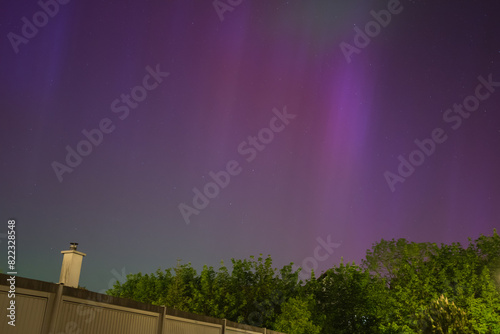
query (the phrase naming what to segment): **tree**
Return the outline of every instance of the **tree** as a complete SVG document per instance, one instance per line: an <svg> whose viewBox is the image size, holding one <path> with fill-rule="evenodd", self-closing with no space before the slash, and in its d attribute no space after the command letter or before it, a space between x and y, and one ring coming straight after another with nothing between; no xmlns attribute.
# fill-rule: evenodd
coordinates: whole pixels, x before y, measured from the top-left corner
<svg viewBox="0 0 500 334"><path fill-rule="evenodd" d="M372 277L368 271L363 270L353 263L345 265L342 262L338 267L334 267L328 270L318 278L318 283L314 283L316 288L315 295L317 304L314 312L324 315L321 325L322 329L321 334L346 333L377 333L380 321L382 320L386 302L385 293L386 289L384 280L377 277Z"/></svg>
<svg viewBox="0 0 500 334"><path fill-rule="evenodd" d="M291 264L285 266L281 269L273 268L271 257L263 258L261 254L257 259L251 255L249 259L238 260L232 259L232 273L221 262L221 266L217 272L211 267L205 266L199 276L189 263L182 265L178 264L175 268L163 271L159 269L155 273L144 275L140 273L127 276L127 281L123 283L116 282L112 289L106 291L110 295L133 299L141 302L168 306L181 310L226 319L237 322L271 328L281 312L282 304L292 297L297 296L299 289L298 272L293 272Z"/></svg>
<svg viewBox="0 0 500 334"><path fill-rule="evenodd" d="M199 283L197 278L196 271L192 268L190 263L181 265L179 263L174 269L175 275L168 286L167 292L165 296L160 298L160 304L184 311L192 311L192 302L194 295L194 291L197 287Z"/></svg>
<svg viewBox="0 0 500 334"><path fill-rule="evenodd" d="M289 334L319 334L321 329L320 326L313 324L312 319L312 310L314 303L312 296L307 297L294 297L289 299L282 305L281 312L276 321L273 327L277 331Z"/></svg>
<svg viewBox="0 0 500 334"><path fill-rule="evenodd" d="M475 245L471 243L471 245L477 253L484 265L487 266L490 273L493 279L496 283L498 289L500 292L500 237L495 228L492 236L486 236L482 235L475 241Z"/></svg>
<svg viewBox="0 0 500 334"><path fill-rule="evenodd" d="M362 266L374 276L385 281L387 294L385 304L384 320L380 323L379 330L384 333L414 333L413 327L415 321L414 315L418 309L430 303L433 297L432 288L434 281L433 276L428 274L430 268L428 264L434 254L439 250L435 244L427 243L415 243L402 239L387 241L383 239L378 243L374 244L371 250L367 250L367 254Z"/></svg>
<svg viewBox="0 0 500 334"><path fill-rule="evenodd" d="M442 294L438 299L432 301L431 305L427 308L418 316L420 333L427 334L468 334L472 333L471 326L466 313L464 310L454 304L454 302L449 302L447 298Z"/></svg>
<svg viewBox="0 0 500 334"><path fill-rule="evenodd" d="M467 308L473 329L478 333L483 334L500 334L500 296L490 275L488 267L484 267L477 280L478 280L480 288L467 298Z"/></svg>
<svg viewBox="0 0 500 334"><path fill-rule="evenodd" d="M424 262L428 261L433 254L435 254L438 248L436 244L426 243L418 243L410 242L405 239L401 238L402 239L387 241L383 239L380 242L373 245L371 250L367 250L366 255L366 259L362 261L362 267L368 270L373 274L387 279L389 285L396 279L401 279L404 273L405 266L420 267Z"/></svg>
<svg viewBox="0 0 500 334"><path fill-rule="evenodd" d="M155 303L163 291L156 289L157 279L154 274L148 275L144 275L140 273L127 275L127 280L121 284L118 280L114 285L113 288L106 291L108 295L124 298L128 298L145 303Z"/></svg>
<svg viewBox="0 0 500 334"><path fill-rule="evenodd" d="M229 288L230 276L227 269L222 261L218 272L215 271L213 267L204 266L199 278L199 285L193 291L192 312L220 318L229 318L228 314L234 307L231 301L231 296Z"/></svg>
<svg viewBox="0 0 500 334"><path fill-rule="evenodd" d="M298 272L293 272L291 264L285 266L280 270L272 267L272 260L270 256L264 259L261 253L258 259L250 255L250 259L238 260L232 259L233 269L230 278L230 303L235 306L231 311L227 319L256 326L262 326L267 328L271 328L277 317L281 312L281 305L289 298L295 296L298 292L299 287Z"/></svg>
<svg viewBox="0 0 500 334"><path fill-rule="evenodd" d="M499 295L494 282L488 268L497 268L498 254L500 247L500 239L495 231L493 237L482 236L474 242L470 241L469 247L465 248L459 243L438 246L429 243L419 244L411 243L403 239L388 241L383 240L368 251L364 265L373 275L387 278L388 300L391 311L380 328L385 332L412 332L420 330L421 319L418 315L432 303L439 299L441 295L447 296L448 300L466 313L475 331L481 333L482 326L487 323L490 328L495 328L495 322L500 312L497 300Z"/></svg>
<svg viewBox="0 0 500 334"><path fill-rule="evenodd" d="M271 256L238 260L232 258L232 271L222 263L218 271L205 265L199 276L190 264L178 265L174 268L145 275L140 273L127 276L127 282L117 283L107 293L111 295L159 305L166 305L178 309L257 326L280 330L290 334L303 332L314 333L319 329L321 334L350 333L413 334L424 330L465 332L488 334L500 334L500 252L500 238L495 230L492 236L481 236L465 248L459 243L438 246L430 243L415 243L402 239L387 241L383 239L369 250L361 268L354 264L341 264L328 270L317 279L314 275L302 285L298 278L298 271L294 272L290 263L279 270L273 267Z"/></svg>

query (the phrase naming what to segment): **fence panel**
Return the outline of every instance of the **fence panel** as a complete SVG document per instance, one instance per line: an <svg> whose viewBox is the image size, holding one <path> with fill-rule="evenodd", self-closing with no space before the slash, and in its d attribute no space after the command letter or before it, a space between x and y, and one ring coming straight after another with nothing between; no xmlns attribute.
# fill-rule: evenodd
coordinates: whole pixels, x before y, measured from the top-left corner
<svg viewBox="0 0 500 334"><path fill-rule="evenodd" d="M245 329L242 329L230 327L226 327L226 334L262 334L261 332L257 332Z"/></svg>
<svg viewBox="0 0 500 334"><path fill-rule="evenodd" d="M99 303L87 301L83 303L64 300L62 304L56 327L56 333L103 334L157 334L158 315L150 312L131 309L127 310L109 307L104 307Z"/></svg>
<svg viewBox="0 0 500 334"><path fill-rule="evenodd" d="M14 334L21 333L40 334L42 329L43 321L47 303L47 298L22 294L16 291L15 300L15 327L8 324L9 319L5 315L8 311L7 309L10 304L10 299L6 291L0 291L0 308L4 316L0 322L0 333L5 334Z"/></svg>
<svg viewBox="0 0 500 334"><path fill-rule="evenodd" d="M163 333L174 334L222 334L222 325L208 323L186 319L170 316L166 316L164 323L163 329Z"/></svg>

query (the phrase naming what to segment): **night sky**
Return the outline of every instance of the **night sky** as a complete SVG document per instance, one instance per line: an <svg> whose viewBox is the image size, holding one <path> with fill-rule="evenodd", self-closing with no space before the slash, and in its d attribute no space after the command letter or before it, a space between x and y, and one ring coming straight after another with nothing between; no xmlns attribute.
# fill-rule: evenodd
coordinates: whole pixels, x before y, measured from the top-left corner
<svg viewBox="0 0 500 334"><path fill-rule="evenodd" d="M17 265L18 275L57 283L62 259L60 252L76 241L86 254L79 284L97 292L125 274L175 267L178 258L200 270L205 263L218 268L220 261L270 253L277 268L291 262L316 266L318 273L342 261L360 261L375 241L402 237L416 242L465 243L500 226L500 4L497 0L395 1L328 0L318 1L217 0L195 1L54 0L30 1L2 0L0 64L1 147L0 238L4 252L0 267L6 273L6 236L8 218L17 220Z"/></svg>

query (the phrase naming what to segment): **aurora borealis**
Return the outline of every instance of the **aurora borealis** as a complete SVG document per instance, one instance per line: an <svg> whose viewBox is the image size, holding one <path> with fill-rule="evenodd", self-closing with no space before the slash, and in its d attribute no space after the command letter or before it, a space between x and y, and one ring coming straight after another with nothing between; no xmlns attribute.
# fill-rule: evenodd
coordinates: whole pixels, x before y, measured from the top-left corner
<svg viewBox="0 0 500 334"><path fill-rule="evenodd" d="M62 257L60 252L76 241L85 257L80 283L95 292L108 287L108 282L124 273L149 272L174 266L179 258L199 269L205 264L217 267L221 261L269 253L277 266L314 257L316 247L327 240L337 245L325 260L317 260L318 273L341 260L358 262L375 241L396 238L440 243L465 242L500 226L500 29L498 1L360 1L262 1L258 0L182 1L55 0L23 1L5 0L1 14L1 126L1 170L0 233L6 233L8 219L17 219L17 264L19 275L52 282L58 280ZM390 186L384 173L398 174L401 157L405 160L407 176Z"/></svg>

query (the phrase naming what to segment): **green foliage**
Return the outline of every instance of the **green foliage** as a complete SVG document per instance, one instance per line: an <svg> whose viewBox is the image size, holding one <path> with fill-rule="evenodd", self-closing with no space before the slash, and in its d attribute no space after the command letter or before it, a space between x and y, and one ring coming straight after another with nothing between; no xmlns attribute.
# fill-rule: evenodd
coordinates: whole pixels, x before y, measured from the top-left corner
<svg viewBox="0 0 500 334"><path fill-rule="evenodd" d="M158 305L163 305L185 311L221 318L225 318L232 321L271 328L281 312L282 304L290 298L297 295L300 287L298 279L298 272L292 271L292 264L284 266L281 270L272 267L272 260L270 256L266 258L250 256L250 259L237 260L232 258L232 269L231 274L226 266L222 262L218 272L212 267L204 266L199 276L190 264L179 265L175 268L162 271L158 269L155 274L143 275L141 273L128 275L125 283L116 282L112 289L108 290L106 294Z"/></svg>
<svg viewBox="0 0 500 334"><path fill-rule="evenodd" d="M353 264L344 265L342 262L338 267L334 267L328 270L322 275L314 285L316 304L315 312L325 316L316 320L322 328L321 334L340 333L375 333L383 316L386 302L386 294L385 281L378 277L372 277L368 272Z"/></svg>
<svg viewBox="0 0 500 334"><path fill-rule="evenodd" d="M438 246L431 243L414 243L403 239L387 241L383 239L368 251L361 267L354 264L340 264L329 269L316 280L314 273L303 285L298 278L298 272L294 272L291 264L279 269L274 268L270 256L231 261L232 269L227 268L223 262L218 270L205 265L199 276L189 263L166 270L144 275L140 273L128 275L126 282L116 284L107 293L111 295L178 309L276 330L290 334L306 333L311 334L362 333L378 334L461 333L500 334L500 238L495 230L492 236L481 236L465 248L459 243Z"/></svg>
<svg viewBox="0 0 500 334"><path fill-rule="evenodd" d="M437 251L437 245L429 243L419 243L409 242L405 239L387 241L383 239L378 243L373 245L372 250L367 250L366 259L362 261L363 267L378 276L387 278L389 283L395 279L402 279L405 274L404 269L408 266L418 266L429 260L430 256Z"/></svg>
<svg viewBox="0 0 500 334"><path fill-rule="evenodd" d="M249 260L232 260L233 268L229 281L230 295L228 299L232 302L233 307L228 315L228 319L242 323L270 328L276 319L277 315L281 313L281 304L298 293L299 286L298 279L298 272L293 272L291 264L285 266L279 271L272 267L272 260L270 256L265 259L261 256L256 260L252 255Z"/></svg>
<svg viewBox="0 0 500 334"><path fill-rule="evenodd" d="M173 269L175 274L168 287L166 295L159 300L158 304L161 304L184 311L190 311L195 289L197 288L198 283L198 279L196 275L196 271L192 268L190 262L189 264L179 265Z"/></svg>
<svg viewBox="0 0 500 334"><path fill-rule="evenodd" d="M471 245L478 255L481 261L488 269L493 279L496 284L498 291L500 291L500 237L495 229L492 236L487 236L481 235L476 241L475 245Z"/></svg>
<svg viewBox="0 0 500 334"><path fill-rule="evenodd" d="M431 305L418 315L420 333L427 334L465 334L472 333L467 315L465 311L454 304L454 302L449 302L447 298L442 294L438 299L432 301Z"/></svg>
<svg viewBox="0 0 500 334"><path fill-rule="evenodd" d="M484 267L482 272L478 279L480 283L481 290L477 291L474 295L468 297L467 302L467 308L473 329L478 333L485 334L495 333L496 334L500 334L500 295L497 290L494 282L491 278L488 267Z"/></svg>
<svg viewBox="0 0 500 334"><path fill-rule="evenodd" d="M476 303L484 304L484 300L491 300L493 304L500 305L496 302L499 294L488 268L495 268L499 257L500 239L495 231L492 237L482 236L474 242L470 241L469 247L464 248L458 243L438 246L428 243L414 244L403 239L388 241L383 240L367 252L366 260L362 262L364 267L377 277L383 277L387 280L389 311L386 318L379 328L384 333L413 333L420 330L418 315L443 293L468 315L474 328L478 333L479 324L484 324L489 319L495 319L494 314L500 314L494 306L482 307L489 312L470 309Z"/></svg>
<svg viewBox="0 0 500 334"><path fill-rule="evenodd" d="M384 319L379 325L379 331L383 333L414 333L414 314L422 305L430 303L433 294L431 290L435 282L434 278L428 274L430 268L428 264L433 255L438 252L438 248L435 244L410 242L405 239L387 241L382 239L380 243L374 245L372 249L367 251L366 258L363 262L363 267L374 276L385 280L387 296L385 302L386 311L383 315Z"/></svg>
<svg viewBox="0 0 500 334"><path fill-rule="evenodd" d="M470 310L471 322L472 326L477 333L484 334L500 334L500 311L498 307L498 302L496 307L491 301L487 300L476 299L472 299L470 303Z"/></svg>
<svg viewBox="0 0 500 334"><path fill-rule="evenodd" d="M320 326L313 324L312 319L312 309L314 305L314 301L311 296L306 298L296 297L288 299L282 306L281 313L277 318L275 325L273 326L276 331L278 331L289 334L319 334L321 329Z"/></svg>

